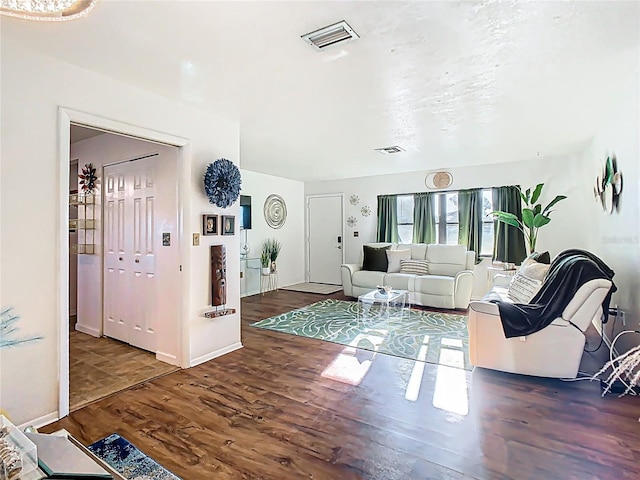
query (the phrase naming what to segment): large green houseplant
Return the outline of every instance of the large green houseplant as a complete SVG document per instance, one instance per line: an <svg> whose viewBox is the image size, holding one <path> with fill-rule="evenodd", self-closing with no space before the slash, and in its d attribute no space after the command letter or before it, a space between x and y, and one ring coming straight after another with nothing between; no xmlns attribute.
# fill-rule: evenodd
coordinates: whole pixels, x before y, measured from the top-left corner
<svg viewBox="0 0 640 480"><path fill-rule="evenodd" d="M524 205L522 209L522 219L519 219L517 215L513 213L500 211L489 212L496 220L515 227L522 231L530 254L535 251L539 228L548 224L551 220L549 216L553 210L550 209L559 202L567 197L563 195L558 195L543 208L541 203L536 203L540 197L544 184L540 183L531 191L530 187L523 193L520 188L520 195Z"/></svg>

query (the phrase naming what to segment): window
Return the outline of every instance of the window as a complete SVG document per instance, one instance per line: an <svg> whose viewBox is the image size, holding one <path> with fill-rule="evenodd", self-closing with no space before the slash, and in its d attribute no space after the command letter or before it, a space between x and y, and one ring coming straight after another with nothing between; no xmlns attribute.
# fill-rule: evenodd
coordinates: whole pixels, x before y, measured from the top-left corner
<svg viewBox="0 0 640 480"><path fill-rule="evenodd" d="M458 244L459 229L458 206L458 192L445 192L434 195L436 232L436 243L453 245ZM413 195L397 195L397 208L399 243L412 243L413 237L413 216L414 204ZM483 189L482 247L481 256L489 256L493 255L494 235L494 220L486 215L493 210L491 189Z"/></svg>
<svg viewBox="0 0 640 480"><path fill-rule="evenodd" d="M414 218L413 214L414 206L414 202L413 195L399 195L397 199L398 233L399 237L399 243L404 244L412 243L413 239L413 226Z"/></svg>

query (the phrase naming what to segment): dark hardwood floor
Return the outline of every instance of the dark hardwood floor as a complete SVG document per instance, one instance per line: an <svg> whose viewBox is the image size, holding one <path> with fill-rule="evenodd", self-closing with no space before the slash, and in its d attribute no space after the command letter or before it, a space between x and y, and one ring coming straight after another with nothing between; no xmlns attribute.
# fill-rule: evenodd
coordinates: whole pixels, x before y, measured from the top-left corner
<svg viewBox="0 0 640 480"><path fill-rule="evenodd" d="M252 328L248 324L328 297L319 295L283 291L242 299L242 337L244 348L199 366L164 376L90 405L41 430L49 432L65 427L87 445L116 431L185 480L210 479L496 479L640 479L640 402L637 397L601 396L597 382L566 382L513 375L479 369L469 372L431 364L425 364L365 351L350 352L340 345ZM583 368L593 371L599 362L586 354Z"/></svg>

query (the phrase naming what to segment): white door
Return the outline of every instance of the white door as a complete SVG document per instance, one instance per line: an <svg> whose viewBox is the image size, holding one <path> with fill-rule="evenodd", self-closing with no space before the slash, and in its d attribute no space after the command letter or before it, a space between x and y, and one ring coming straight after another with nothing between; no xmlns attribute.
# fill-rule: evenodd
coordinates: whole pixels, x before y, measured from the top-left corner
<svg viewBox="0 0 640 480"><path fill-rule="evenodd" d="M157 283L156 266L158 242L155 230L156 204L156 188L155 177L158 158L154 157L108 166L104 170L105 188L104 211L104 309L103 317L104 334L143 349L155 352L157 347Z"/></svg>
<svg viewBox="0 0 640 480"><path fill-rule="evenodd" d="M309 265L309 282L341 285L341 280L340 268L343 262L342 195L329 196L307 197L307 204Z"/></svg>

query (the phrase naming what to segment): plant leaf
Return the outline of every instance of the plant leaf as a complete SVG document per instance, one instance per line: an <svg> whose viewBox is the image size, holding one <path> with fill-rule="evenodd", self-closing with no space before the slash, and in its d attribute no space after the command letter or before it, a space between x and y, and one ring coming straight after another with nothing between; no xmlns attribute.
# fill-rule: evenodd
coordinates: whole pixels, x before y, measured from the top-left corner
<svg viewBox="0 0 640 480"><path fill-rule="evenodd" d="M542 214L538 214L533 218L533 222L532 222L534 227L539 228L549 223L551 220L549 217Z"/></svg>
<svg viewBox="0 0 640 480"><path fill-rule="evenodd" d="M507 212L497 211L492 211L487 215L491 215L496 220L521 229L521 225L515 214Z"/></svg>
<svg viewBox="0 0 640 480"><path fill-rule="evenodd" d="M535 216L533 210L528 208L523 208L522 211L522 222L528 227L529 227L533 226L534 216Z"/></svg>
<svg viewBox="0 0 640 480"><path fill-rule="evenodd" d="M540 213L541 213L542 208L541 204L536 204L533 210L535 216L536 215Z"/></svg>
<svg viewBox="0 0 640 480"><path fill-rule="evenodd" d="M549 209L559 202L560 201L566 199L567 197L563 195L558 195L543 209L542 214L544 215L548 213Z"/></svg>
<svg viewBox="0 0 640 480"><path fill-rule="evenodd" d="M542 189L544 185L545 184L541 183L537 185L536 185L531 198L531 204L535 204L535 203L538 199L540 196Z"/></svg>
<svg viewBox="0 0 640 480"><path fill-rule="evenodd" d="M531 190L532 189L528 188L525 193L526 197L525 198L525 203L529 204Z"/></svg>

